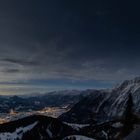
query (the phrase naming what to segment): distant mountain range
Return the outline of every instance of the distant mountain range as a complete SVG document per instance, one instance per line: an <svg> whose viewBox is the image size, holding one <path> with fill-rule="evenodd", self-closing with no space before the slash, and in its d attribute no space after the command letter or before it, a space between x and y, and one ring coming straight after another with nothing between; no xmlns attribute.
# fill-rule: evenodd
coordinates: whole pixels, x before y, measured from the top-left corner
<svg viewBox="0 0 140 140"><path fill-rule="evenodd" d="M39 110L45 107L59 107L67 105L72 106L84 97L88 95L89 94L91 90L80 91L78 90L64 90L62 91L56 91L52 92L37 96L31 96L26 97L16 96L0 96L0 113L7 113L12 109L16 111L22 112L23 111L33 110L34 111Z"/></svg>

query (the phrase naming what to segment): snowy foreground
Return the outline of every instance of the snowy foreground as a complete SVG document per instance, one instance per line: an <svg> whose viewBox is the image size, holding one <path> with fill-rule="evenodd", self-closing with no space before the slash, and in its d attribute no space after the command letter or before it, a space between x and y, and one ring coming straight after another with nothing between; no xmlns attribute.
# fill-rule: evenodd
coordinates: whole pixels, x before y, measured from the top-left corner
<svg viewBox="0 0 140 140"><path fill-rule="evenodd" d="M17 140L22 140L23 136L26 132L31 131L38 123L37 121L33 123L24 127L20 127L18 128L13 132L6 132L0 133L0 140L15 140L19 139ZM68 136L62 139L63 140L68 140L72 138L75 138L75 140L94 140L96 139L89 138L85 136L79 135L71 135L69 136ZM75 129L78 130L84 127L89 126L89 124L84 125L78 124L72 124L64 122L66 123L64 124L68 124L66 125L70 126ZM50 138L53 138L53 133L51 131L50 125L48 125L46 129L46 131Z"/></svg>
<svg viewBox="0 0 140 140"><path fill-rule="evenodd" d="M94 139L83 136L79 135L72 135L70 136L69 136L63 139L63 140L67 140L71 138L75 138L77 140L96 140Z"/></svg>
<svg viewBox="0 0 140 140"><path fill-rule="evenodd" d="M36 126L38 122L36 122L32 124L25 127L21 127L16 129L16 131L11 133L9 132L0 133L0 140L13 140L20 139L18 140L22 139L23 134L26 133L26 132L31 130L32 129Z"/></svg>

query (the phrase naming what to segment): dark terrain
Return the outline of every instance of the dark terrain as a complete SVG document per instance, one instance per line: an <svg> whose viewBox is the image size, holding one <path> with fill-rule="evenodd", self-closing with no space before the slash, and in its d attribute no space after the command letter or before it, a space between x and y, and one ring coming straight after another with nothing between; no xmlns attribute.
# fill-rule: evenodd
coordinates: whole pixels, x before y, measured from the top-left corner
<svg viewBox="0 0 140 140"><path fill-rule="evenodd" d="M57 99L61 99L54 103L57 107L62 99L62 104L69 103L75 103L71 109L57 118L53 118L44 116L37 115L31 116L21 119L0 125L0 139L4 136L12 139L14 135L16 135L15 139L32 140L68 140L73 138L78 139L78 136L84 136L95 139L100 140L118 140L126 137L127 136L140 125L140 115L139 117L140 111L140 78L136 78L134 79L125 81L121 84L110 90L90 90L89 93L83 92L88 95L77 94L77 96L71 95L66 95L60 96L55 94L52 100L57 101ZM18 97L13 97L12 99L17 100L19 105L25 99L22 99ZM38 100L42 100L46 101L45 98L39 97ZM129 131L124 131L125 129L130 127ZM35 123L37 123L31 129L30 127ZM33 99L37 97L32 97L29 99ZM24 131L28 128L30 128L28 131ZM73 100L75 96L77 99ZM81 97L81 100L78 98ZM50 102L47 104L50 105ZM78 99L80 100L78 103Z"/></svg>

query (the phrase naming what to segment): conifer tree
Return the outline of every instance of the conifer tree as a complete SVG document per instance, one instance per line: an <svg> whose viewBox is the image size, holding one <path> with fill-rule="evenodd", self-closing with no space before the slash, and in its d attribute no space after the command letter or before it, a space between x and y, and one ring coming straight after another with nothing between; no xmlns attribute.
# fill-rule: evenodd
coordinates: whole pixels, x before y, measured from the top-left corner
<svg viewBox="0 0 140 140"><path fill-rule="evenodd" d="M128 97L128 100L127 100L125 109L123 117L123 121L122 136L124 137L128 135L133 129L133 101L131 93L130 93Z"/></svg>

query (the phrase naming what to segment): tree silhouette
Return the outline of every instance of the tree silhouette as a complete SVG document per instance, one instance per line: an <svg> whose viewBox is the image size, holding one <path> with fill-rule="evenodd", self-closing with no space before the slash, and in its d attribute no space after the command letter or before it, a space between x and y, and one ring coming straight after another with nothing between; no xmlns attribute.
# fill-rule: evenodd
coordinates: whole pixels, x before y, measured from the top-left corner
<svg viewBox="0 0 140 140"><path fill-rule="evenodd" d="M122 132L122 137L124 137L128 135L133 129L133 99L131 93L128 95L128 101L127 99L125 110L123 116L123 124L122 131L121 134Z"/></svg>

